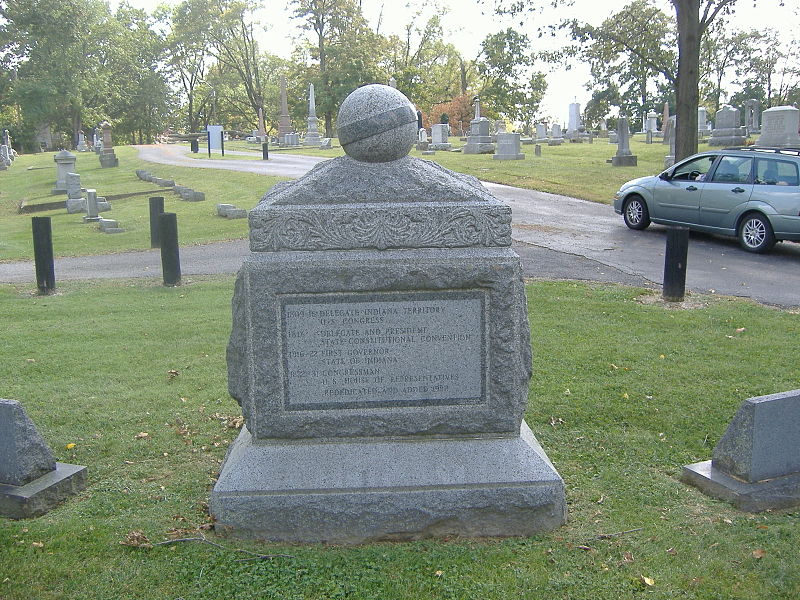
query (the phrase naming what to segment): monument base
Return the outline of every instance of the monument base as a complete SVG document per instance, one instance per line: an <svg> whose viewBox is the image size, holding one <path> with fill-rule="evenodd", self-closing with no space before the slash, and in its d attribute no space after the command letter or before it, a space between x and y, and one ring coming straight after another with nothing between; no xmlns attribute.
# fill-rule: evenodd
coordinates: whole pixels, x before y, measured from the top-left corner
<svg viewBox="0 0 800 600"><path fill-rule="evenodd" d="M494 160L524 160L526 154L522 153L518 153L516 154L494 154L493 157Z"/></svg>
<svg viewBox="0 0 800 600"><path fill-rule="evenodd" d="M611 162L612 166L637 166L638 160L636 155L624 155L620 156L616 156L612 157Z"/></svg>
<svg viewBox="0 0 800 600"><path fill-rule="evenodd" d="M470 140L462 149L464 154L493 154L495 151L495 144L490 142L474 142Z"/></svg>
<svg viewBox="0 0 800 600"><path fill-rule="evenodd" d="M743 136L714 137L712 133L712 137L708 141L708 146L724 146L728 147L735 146L743 146L746 142L746 138Z"/></svg>
<svg viewBox="0 0 800 600"><path fill-rule="evenodd" d="M738 509L749 512L760 512L765 510L787 508L800 505L800 472L759 482L749 483L732 477L712 466L712 461L708 460L684 466L681 476L681 480L700 489L705 494L731 503Z"/></svg>
<svg viewBox="0 0 800 600"><path fill-rule="evenodd" d="M56 469L22 486L17 486L6 484L0 484L0 516L15 519L19 519L36 517L44 514L68 497L86 488L87 467L56 462Z"/></svg>
<svg viewBox="0 0 800 600"><path fill-rule="evenodd" d="M111 153L107 153L103 152L105 153L100 154L99 161L100 159L101 168L107 168L118 167L119 161L115 154Z"/></svg>
<svg viewBox="0 0 800 600"><path fill-rule="evenodd" d="M66 209L68 214L81 213L86 212L87 202L86 198L76 198L74 199L70 198L66 200Z"/></svg>
<svg viewBox="0 0 800 600"><path fill-rule="evenodd" d="M567 520L564 483L524 420L519 437L407 438L373 438L314 441L253 440L246 426L231 447L219 478L211 494L210 509L217 521L216 531L222 535L290 542L320 542L349 544L381 540L404 540L443 536L487 537L526 536L557 528Z"/></svg>

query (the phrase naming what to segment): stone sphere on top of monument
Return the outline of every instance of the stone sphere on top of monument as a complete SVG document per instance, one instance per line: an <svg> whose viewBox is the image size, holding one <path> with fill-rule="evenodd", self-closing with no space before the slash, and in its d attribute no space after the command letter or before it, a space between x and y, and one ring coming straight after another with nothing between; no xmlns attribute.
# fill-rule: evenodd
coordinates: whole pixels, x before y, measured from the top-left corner
<svg viewBox="0 0 800 600"><path fill-rule="evenodd" d="M417 139L418 133L416 109L406 96L393 87L379 84L369 84L356 89L341 104L337 119L337 131L340 143L347 154L358 161L374 163L395 161L406 156Z"/></svg>

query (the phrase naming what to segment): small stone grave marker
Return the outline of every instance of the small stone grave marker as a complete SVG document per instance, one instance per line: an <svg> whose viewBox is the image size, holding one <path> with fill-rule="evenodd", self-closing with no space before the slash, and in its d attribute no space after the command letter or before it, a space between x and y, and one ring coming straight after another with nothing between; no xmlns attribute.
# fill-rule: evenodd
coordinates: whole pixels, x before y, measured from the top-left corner
<svg viewBox="0 0 800 600"><path fill-rule="evenodd" d="M683 468L682 479L709 495L731 502L739 509L754 512L800 505L800 389L792 391L751 398L743 403L714 449L711 460L689 465Z"/></svg>
<svg viewBox="0 0 800 600"><path fill-rule="evenodd" d="M86 467L57 462L51 451L20 403L14 400L0 399L0 516L17 519L39 516L47 512L67 497L85 488L86 484Z"/></svg>

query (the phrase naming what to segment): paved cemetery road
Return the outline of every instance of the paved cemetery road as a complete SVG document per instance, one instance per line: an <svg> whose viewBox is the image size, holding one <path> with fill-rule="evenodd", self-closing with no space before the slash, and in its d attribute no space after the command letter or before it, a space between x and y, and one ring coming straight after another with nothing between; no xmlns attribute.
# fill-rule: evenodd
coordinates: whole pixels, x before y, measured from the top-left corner
<svg viewBox="0 0 800 600"><path fill-rule="evenodd" d="M295 178L303 175L315 165L328 159L311 156L284 154L280 152L271 152L269 160L265 161L248 159L237 160L233 159L218 160L203 158L191 158L187 147L168 144L135 146L139 151L139 158L151 162L176 166L230 170L282 176ZM225 156L261 156L261 153L234 151L227 150ZM208 156L202 154L198 156Z"/></svg>
<svg viewBox="0 0 800 600"><path fill-rule="evenodd" d="M488 189L512 207L514 248L521 255L526 276L535 278L592 280L650 287L660 286L663 272L666 229L655 225L644 231L629 231L610 206L555 195L485 182ZM749 297L761 303L789 307L800 307L800 244L782 242L768 255L754 255L740 249L736 241L693 233L690 240L687 274L687 289L697 292ZM56 280L102 278L161 277L159 251L141 251L94 257L56 259ZM300 176L323 158L272 153L268 162L248 160L197 160L185 156L185 149L174 146L140 146L140 157L153 162L294 176ZM183 276L236 272L248 252L248 244L244 240L180 248ZM32 262L0 263L0 282L33 283L35 279Z"/></svg>

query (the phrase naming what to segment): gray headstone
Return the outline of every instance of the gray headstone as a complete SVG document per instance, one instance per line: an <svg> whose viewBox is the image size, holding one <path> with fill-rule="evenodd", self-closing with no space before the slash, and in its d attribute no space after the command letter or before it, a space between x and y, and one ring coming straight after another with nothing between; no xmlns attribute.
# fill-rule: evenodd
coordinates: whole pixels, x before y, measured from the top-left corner
<svg viewBox="0 0 800 600"><path fill-rule="evenodd" d="M749 99L744 102L745 127L748 135L754 133L760 133L760 104L758 100L754 99Z"/></svg>
<svg viewBox="0 0 800 600"><path fill-rule="evenodd" d="M246 425L229 451L209 504L219 533L286 541L354 543L370 540L446 536L525 535L559 526L565 519L564 484L523 420L530 372L530 341L521 265L511 246L511 209L489 194L477 179L407 155L417 136L416 113L409 101L366 86L345 99L346 119L339 118L339 136L348 155L321 163L299 180L276 184L249 214L251 253L240 269L233 301L233 325L228 351L229 392L241 405ZM401 107L394 122L384 116Z"/></svg>
<svg viewBox="0 0 800 600"><path fill-rule="evenodd" d="M315 95L313 83L309 84L309 102L308 107L307 130L304 140L304 146L319 147L321 140L318 128L318 119L316 114L315 101Z"/></svg>
<svg viewBox="0 0 800 600"><path fill-rule="evenodd" d="M53 157L57 167L56 184L50 192L56 194L65 193L67 190L66 178L68 173L74 172L75 168L76 156L66 150L62 150Z"/></svg>
<svg viewBox="0 0 800 600"><path fill-rule="evenodd" d="M612 166L636 166L638 161L637 156L633 155L630 149L630 137L628 121L627 117L619 117L617 128L617 142L618 146L616 155L611 160Z"/></svg>
<svg viewBox="0 0 800 600"><path fill-rule="evenodd" d="M56 463L54 456L19 402L12 400L0 399L0 469L0 483L20 486L28 483L55 469Z"/></svg>
<svg viewBox="0 0 800 600"><path fill-rule="evenodd" d="M743 403L713 450L712 460L685 466L682 478L708 494L732 502L741 510L756 511L800 505L800 389L787 392L752 398Z"/></svg>
<svg viewBox="0 0 800 600"><path fill-rule="evenodd" d="M92 189L87 189L86 208L86 214L83 218L84 222L95 222L99 220L99 211L96 190Z"/></svg>
<svg viewBox="0 0 800 600"><path fill-rule="evenodd" d="M16 519L36 517L45 513L69 496L86 487L86 467L56 462L54 456L19 402L12 400L0 399L0 516Z"/></svg>
<svg viewBox="0 0 800 600"><path fill-rule="evenodd" d="M736 108L729 105L724 105L716 112L714 128L711 133L711 137L708 142L710 146L736 146L744 144L746 140L746 130L741 125L740 111Z"/></svg>
<svg viewBox="0 0 800 600"><path fill-rule="evenodd" d="M525 154L520 152L521 144L519 133L498 133L497 138L497 149L493 157L494 160L524 160Z"/></svg>
<svg viewBox="0 0 800 600"><path fill-rule="evenodd" d="M82 197L82 190L81 186L80 175L76 173L68 173L66 177L67 189L67 197L70 199L77 199Z"/></svg>

